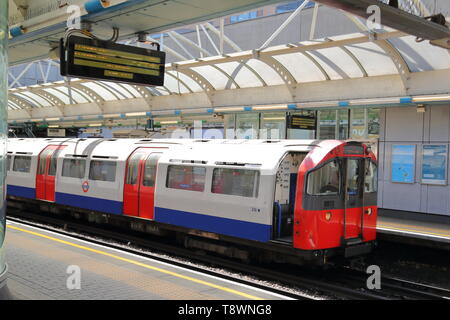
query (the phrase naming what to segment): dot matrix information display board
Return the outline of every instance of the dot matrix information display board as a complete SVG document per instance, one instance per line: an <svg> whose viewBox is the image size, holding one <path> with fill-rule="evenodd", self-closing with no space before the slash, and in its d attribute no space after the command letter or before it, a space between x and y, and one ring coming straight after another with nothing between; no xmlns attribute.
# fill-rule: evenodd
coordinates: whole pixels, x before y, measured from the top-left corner
<svg viewBox="0 0 450 320"><path fill-rule="evenodd" d="M112 81L148 86L164 86L165 57L165 52L143 48L119 44L111 42L76 36L70 36L66 41L65 47L62 39L60 44L61 54L61 75L64 76L97 80Z"/></svg>

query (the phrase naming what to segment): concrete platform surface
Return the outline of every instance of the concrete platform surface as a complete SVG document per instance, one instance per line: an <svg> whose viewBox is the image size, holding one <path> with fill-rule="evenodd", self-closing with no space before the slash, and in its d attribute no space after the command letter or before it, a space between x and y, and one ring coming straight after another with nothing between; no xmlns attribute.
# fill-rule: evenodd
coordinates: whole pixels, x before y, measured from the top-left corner
<svg viewBox="0 0 450 320"><path fill-rule="evenodd" d="M383 234L388 234L400 236L407 238L414 238L427 240L437 242L450 243L450 224L435 222L421 221L410 218L397 218L393 217L379 216L377 224L377 232Z"/></svg>
<svg viewBox="0 0 450 320"><path fill-rule="evenodd" d="M288 299L285 297L230 281L207 275L136 255L94 244L84 241L16 223L10 221L7 226L6 253L9 269L8 285L13 295L18 299L68 299L96 300L161 299L179 300L238 299Z"/></svg>

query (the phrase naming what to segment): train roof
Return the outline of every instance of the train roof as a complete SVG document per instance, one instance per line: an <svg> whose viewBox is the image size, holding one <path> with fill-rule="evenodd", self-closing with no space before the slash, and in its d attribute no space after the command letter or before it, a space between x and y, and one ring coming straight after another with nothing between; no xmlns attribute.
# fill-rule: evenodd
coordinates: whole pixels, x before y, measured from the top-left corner
<svg viewBox="0 0 450 320"><path fill-rule="evenodd" d="M62 138L46 139L42 138L22 139L13 138L8 140L8 152L25 152L36 155L48 145L66 145L65 149L61 152L61 156L74 155L89 155L93 157L98 156L118 160L126 160L137 147L171 148L171 152L166 152L159 161L163 163L173 163L177 162L188 163L199 163L207 165L224 165L251 166L272 171L276 169L284 154L288 152L308 152L315 148L320 148L322 155L345 141L327 140L323 141L317 140L278 140L218 139L116 139L90 138L86 139L78 138Z"/></svg>
<svg viewBox="0 0 450 320"><path fill-rule="evenodd" d="M212 165L221 165L258 168L259 169L272 171L276 169L284 154L288 152L308 152L319 145L320 141L314 140L219 140L191 140L187 145L188 148L182 150L178 149L165 154L159 159L160 163L173 164L178 163Z"/></svg>

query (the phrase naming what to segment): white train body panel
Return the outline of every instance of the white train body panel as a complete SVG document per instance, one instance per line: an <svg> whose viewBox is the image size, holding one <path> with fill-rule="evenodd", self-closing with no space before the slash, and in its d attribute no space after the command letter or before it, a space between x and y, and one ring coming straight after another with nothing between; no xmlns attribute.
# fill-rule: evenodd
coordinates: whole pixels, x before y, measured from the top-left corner
<svg viewBox="0 0 450 320"><path fill-rule="evenodd" d="M272 230L276 172L284 155L291 151L308 153L310 147L297 146L285 148L283 144L263 144L259 141L240 140L226 141L214 141L202 143L193 143L188 151L168 153L160 159L158 169L158 180L155 201L155 220L166 223L180 225L188 228L204 230L249 239L263 241L270 241ZM255 170L259 172L259 188L257 196L251 197L216 193L212 192L213 170L218 168L245 170ZM200 167L206 168L204 192L168 188L166 180L169 165L176 165Z"/></svg>
<svg viewBox="0 0 450 320"><path fill-rule="evenodd" d="M38 157L41 151L48 145L48 141L44 139L9 139L7 145L7 155L10 159L9 164L9 168L7 168L7 176L6 180L7 186L7 191L8 195L14 195L29 198L35 198L36 178L36 173L38 161ZM20 156L23 157L30 157L30 163L27 171L22 170L19 168L14 169L14 162L15 158Z"/></svg>
<svg viewBox="0 0 450 320"><path fill-rule="evenodd" d="M29 173L16 172L8 170L8 195L26 196L15 192L18 186L33 190L36 186L36 171L39 153L48 145L64 145L58 156L55 182L55 203L113 214L123 214L124 186L128 158L138 147L155 148L163 154L158 162L154 196L154 220L160 222L202 231L211 232L253 240L267 241L271 239L276 180L276 175L284 156L290 152L299 153L307 153L314 148L315 142L311 140L288 140L269 143L261 140L212 140L208 141L186 140L177 140L99 139L9 139L8 152L29 152L32 159ZM205 168L203 192L184 189L168 187L168 170L170 166L197 167ZM256 186L250 195L227 194L221 191L228 171L233 177L240 174L254 176ZM91 162L96 160L114 162L116 167L114 181L102 181L90 179L89 171ZM86 159L84 173L79 177L71 177L63 176L64 159ZM213 177L214 169L224 175L213 188ZM26 197L33 198L31 190Z"/></svg>

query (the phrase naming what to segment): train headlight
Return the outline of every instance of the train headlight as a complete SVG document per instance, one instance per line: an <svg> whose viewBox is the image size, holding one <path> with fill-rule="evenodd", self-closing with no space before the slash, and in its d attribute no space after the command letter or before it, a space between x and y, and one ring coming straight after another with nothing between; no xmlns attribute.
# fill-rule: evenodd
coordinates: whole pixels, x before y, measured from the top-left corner
<svg viewBox="0 0 450 320"><path fill-rule="evenodd" d="M372 213L372 208L367 208L366 213L366 214L370 216Z"/></svg>
<svg viewBox="0 0 450 320"><path fill-rule="evenodd" d="M325 219L328 221L330 221L332 217L332 213L331 212L327 212L325 215Z"/></svg>

